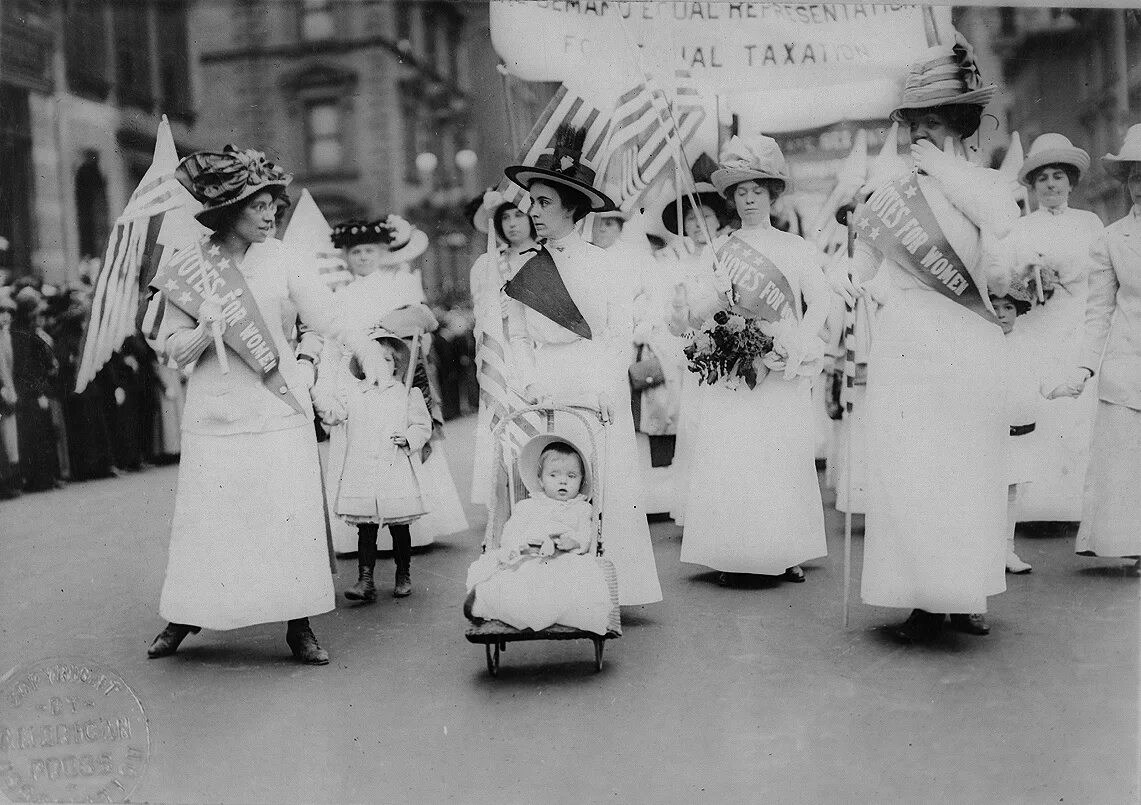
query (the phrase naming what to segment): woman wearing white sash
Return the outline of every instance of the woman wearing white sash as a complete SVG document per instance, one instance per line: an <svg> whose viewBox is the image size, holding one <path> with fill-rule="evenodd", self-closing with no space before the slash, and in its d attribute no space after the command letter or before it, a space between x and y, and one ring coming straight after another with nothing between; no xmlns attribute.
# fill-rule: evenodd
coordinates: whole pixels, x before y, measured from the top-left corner
<svg viewBox="0 0 1141 805"><path fill-rule="evenodd" d="M822 504L814 462L813 412L810 394L811 377L821 369L825 346L819 335L825 323L832 295L822 272L817 251L801 237L775 229L770 222L771 203L786 187L789 178L785 161L774 139L761 136L731 139L721 154L720 167L711 177L719 192L735 206L743 228L716 244L719 250L739 239L765 257L788 284L792 314L788 339L800 361L790 358L787 371L772 370L751 390L745 384L733 389L722 380L699 387L701 418L694 445L681 560L721 570L723 584L731 573L779 576L796 583L806 580L799 563L827 555ZM687 287L688 317L681 310L674 328L701 327L709 318L733 307L725 294L731 290L726 274L710 272Z"/></svg>
<svg viewBox="0 0 1141 805"><path fill-rule="evenodd" d="M1018 327L1023 337L1034 340L1042 352L1042 376L1057 377L1079 362L1090 273L1093 263L1091 248L1105 230L1097 214L1068 206L1069 194L1089 168L1089 156L1061 134L1042 134L1033 143L1019 175L1037 199L1038 209L1017 221L1012 228L1011 238L1043 254L1046 265L1058 273L1058 282L1051 297L1019 320ZM1019 495L1019 521L1076 521L1081 519L1082 492L1089 458L1090 440L1097 399L1097 382L1088 383L1079 399L1061 398L1040 407L1034 436L1039 454L1035 482Z"/></svg>
<svg viewBox="0 0 1141 805"><path fill-rule="evenodd" d="M924 61L911 67L895 119L910 125L915 173L896 178L905 207L926 200L934 220L970 275L965 293L953 300L935 286L940 282L917 263L929 250L918 249L915 261L898 262L867 242L882 233L873 223L858 229L856 257L848 269L829 272L834 285L852 302L861 282L885 271L891 287L883 290L868 367L868 492L861 598L870 605L914 609L907 621L892 631L903 642L932 639L940 630L948 612L956 629L985 635L987 597L1005 591L1006 447L1009 424L1004 415L1003 359L1006 346L986 294L1006 294L1013 263L998 242L1019 215L1004 178L998 172L976 167L966 160L961 140L976 131L984 106L997 89L983 86L965 40L959 40L952 51L933 47ZM861 206L855 216L858 228L867 211Z"/></svg>

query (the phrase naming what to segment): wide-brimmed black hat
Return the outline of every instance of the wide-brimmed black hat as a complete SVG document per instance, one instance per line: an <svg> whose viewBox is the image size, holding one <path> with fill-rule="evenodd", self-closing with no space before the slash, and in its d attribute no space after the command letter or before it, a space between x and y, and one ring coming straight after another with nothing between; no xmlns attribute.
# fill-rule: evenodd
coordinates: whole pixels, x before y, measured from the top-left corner
<svg viewBox="0 0 1141 805"><path fill-rule="evenodd" d="M533 181L542 180L565 186L581 193L589 200L591 212L608 212L618 209L613 201L605 194L594 187L596 172L582 161L582 152L587 131L563 123L556 131L552 151L546 151L538 156L534 165L517 165L506 168L504 172L509 179L527 190Z"/></svg>
<svg viewBox="0 0 1141 805"><path fill-rule="evenodd" d="M411 261L425 252L430 242L425 233L398 216L391 215L374 221L352 220L339 224L332 229L331 238L334 247L346 250L358 245L375 243L384 246L388 251L382 255L381 262L385 264L396 264Z"/></svg>
<svg viewBox="0 0 1141 805"><path fill-rule="evenodd" d="M264 153L251 149L240 150L232 145L226 145L221 153L204 151L191 154L181 161L175 171L176 178L204 207L195 216L204 226L214 229L220 212L264 190L270 190L276 197L283 194L293 177L275 164L268 161Z"/></svg>
<svg viewBox="0 0 1141 805"><path fill-rule="evenodd" d="M724 224L730 217L724 200L710 180L713 172L719 167L709 154L702 153L691 167L697 205L711 208L717 215L720 223ZM670 199L662 210L661 219L664 227L674 235L683 234L678 231L677 199ZM681 201L682 207L682 220L694 205L689 194L684 194Z"/></svg>

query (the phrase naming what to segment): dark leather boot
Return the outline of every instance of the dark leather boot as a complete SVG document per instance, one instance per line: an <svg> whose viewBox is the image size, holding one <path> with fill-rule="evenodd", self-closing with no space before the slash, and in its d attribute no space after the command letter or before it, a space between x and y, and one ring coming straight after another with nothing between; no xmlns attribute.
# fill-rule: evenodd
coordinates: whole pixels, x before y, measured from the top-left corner
<svg viewBox="0 0 1141 805"><path fill-rule="evenodd" d="M183 624L169 623L164 629L154 640L148 650L148 659L160 658L174 654L182 641L188 634L200 632L200 627Z"/></svg>
<svg viewBox="0 0 1141 805"><path fill-rule="evenodd" d="M310 627L308 618L288 621L286 641L296 659L306 664L321 665L327 665L330 659L328 652L320 647L315 636Z"/></svg>
<svg viewBox="0 0 1141 805"><path fill-rule="evenodd" d="M396 566L395 581L393 593L393 597L408 597L412 592L412 588L410 576L411 544L410 532L407 525L394 525L389 527L393 545L393 555Z"/></svg>
<svg viewBox="0 0 1141 805"><path fill-rule="evenodd" d="M344 592L345 598L351 601L374 602L378 596L374 582L374 569L377 556L377 539L378 527L374 524L360 524L358 528L358 582Z"/></svg>
<svg viewBox="0 0 1141 805"><path fill-rule="evenodd" d="M944 615L940 613L931 613L921 609L914 609L906 621L896 626L890 628L890 632L895 639L903 643L929 642L935 638L941 630L944 619Z"/></svg>

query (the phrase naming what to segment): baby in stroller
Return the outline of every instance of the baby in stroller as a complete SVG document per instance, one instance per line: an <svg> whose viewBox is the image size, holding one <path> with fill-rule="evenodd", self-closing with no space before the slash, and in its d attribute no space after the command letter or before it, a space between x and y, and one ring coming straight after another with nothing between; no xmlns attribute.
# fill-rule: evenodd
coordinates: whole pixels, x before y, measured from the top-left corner
<svg viewBox="0 0 1141 805"><path fill-rule="evenodd" d="M591 480L583 453L568 439L551 433L533 437L524 447L519 458L519 473L531 496L518 502L504 526L499 548L482 554L469 568L464 613L471 620L497 619L515 628L539 630L557 624L605 635L613 604L605 576L593 553L598 528L590 501Z"/></svg>

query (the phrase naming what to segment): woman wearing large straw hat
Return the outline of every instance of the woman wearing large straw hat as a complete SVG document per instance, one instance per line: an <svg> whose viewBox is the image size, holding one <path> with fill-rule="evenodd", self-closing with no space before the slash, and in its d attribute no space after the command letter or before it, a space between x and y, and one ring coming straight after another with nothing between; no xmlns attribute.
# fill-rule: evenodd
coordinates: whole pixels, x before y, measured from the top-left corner
<svg viewBox="0 0 1141 805"><path fill-rule="evenodd" d="M270 236L279 201L292 177L259 152L227 146L222 152L193 153L180 163L175 176L204 205L196 218L213 232L203 244L203 257L222 267L236 266L249 289L241 302L256 306L270 333L284 385L268 389L261 375L228 349L228 373L214 347L212 333L227 326L220 303L204 300L196 321L158 290L149 307L143 327L155 352L182 367L192 366L183 418L182 450L168 563L159 610L169 623L148 649L151 659L173 654L187 635L203 629L229 630L262 623L288 621L286 641L298 661L321 665L330 661L310 628L309 617L335 608L309 388L313 382L312 365L296 360L286 338L299 317L312 331L353 344L369 376L376 376L380 365L364 333L334 314L332 295L308 266Z"/></svg>
<svg viewBox="0 0 1141 805"><path fill-rule="evenodd" d="M800 563L827 555L823 509L815 470L810 379L823 365L825 345L819 337L833 297L822 272L817 251L800 237L772 226L772 202L786 191L789 182L787 164L775 140L761 136L732 138L724 148L712 181L743 223L740 230L715 243L721 265L684 288L684 311L679 304L677 327L708 329L710 321L741 328L751 319L763 329L774 326L773 337L789 355L784 365L760 370L755 389L723 377L699 388L701 418L696 430L685 515L685 531L680 560L721 570L723 584L734 574L777 576L792 582L806 581ZM743 289L729 283L729 256L747 254L766 275L757 285L782 289L789 315L775 320L762 307L747 304ZM700 346L704 334L699 332L695 345Z"/></svg>
<svg viewBox="0 0 1141 805"><path fill-rule="evenodd" d="M529 213L544 244L507 285L509 303L508 328L517 377L529 398L599 405L613 422L605 435L603 537L606 553L617 569L620 604L644 604L662 600L646 515L641 508L642 493L636 468L637 456L627 373L633 316L614 282L620 271L608 253L584 240L575 227L588 213L615 210L613 202L594 186L595 172L581 160L586 132L561 125L552 151L539 155L534 165L515 165L504 170L508 178L529 191L533 203Z"/></svg>
<svg viewBox="0 0 1141 805"><path fill-rule="evenodd" d="M496 369L501 366L509 373L512 365L508 340L504 331L508 298L503 292L503 286L531 256L536 244L537 234L530 217L496 191L486 192L482 204L473 217L473 223L479 231L488 234L489 226L494 228L496 254L484 253L473 264L470 274L470 286L475 319L474 334L477 347L477 363L493 362ZM471 501L478 505L490 505L493 482L492 406L486 400L499 392L483 388L480 396L474 449ZM513 377L505 376L501 379L506 386L514 384Z"/></svg>
<svg viewBox="0 0 1141 805"><path fill-rule="evenodd" d="M1084 324L1089 275L1092 267L1091 246L1101 237L1104 227L1097 214L1069 207L1070 192L1089 171L1089 155L1061 134L1047 133L1035 139L1019 175L1037 202L1037 209L1014 224L1011 235L1021 248L1036 250L1044 255L1044 264L1057 278L1052 295L1044 305L1038 305L1019 321L1019 330L1039 344L1043 354L1042 376L1056 378L1078 362ZM1097 396L1095 383L1090 383L1079 400L1061 399L1042 407L1034 434L1041 452L1034 481L1019 502L1019 519L1025 521L1078 521L1081 516L1081 502ZM1012 572L1027 567L1015 557L1008 557L1008 567Z"/></svg>
<svg viewBox="0 0 1141 805"><path fill-rule="evenodd" d="M1076 542L1079 555L1135 558L1134 572L1141 569L1141 478L1141 228L1141 124L1130 127L1119 153L1106 155L1102 161L1108 174L1124 184L1133 208L1121 219L1108 227L1094 250L1095 267L1090 275L1084 341L1078 364L1070 369L1065 381L1049 395L1079 397L1094 376L1098 376L1098 404L1086 481L1081 525Z"/></svg>
<svg viewBox="0 0 1141 805"><path fill-rule="evenodd" d="M355 279L334 292L334 302L339 313L358 327L370 329L378 325L381 316L399 307L427 303L420 275L411 269L410 263L427 251L429 240L425 233L400 216L390 215L373 221L353 220L334 226L332 233L332 245L344 250L346 261ZM434 436L424 454L422 477L432 505L428 514L410 525L411 546L393 545L387 532L381 532L378 542L380 551L392 550L403 568L406 550L430 544L440 537L466 530L468 524L442 448L442 415L432 401L440 398L430 387L422 362L417 369L417 383L433 411ZM358 541L356 531L343 522L331 523L334 547L337 553L355 553ZM328 474L343 460L345 427L337 426L330 432ZM410 581L402 572L397 588L402 598L411 592ZM326 491L332 505L333 487L327 482ZM426 340L420 355L424 356L428 348Z"/></svg>
<svg viewBox="0 0 1141 805"><path fill-rule="evenodd" d="M990 632L984 618L988 597L1005 591L1006 459L1004 452L1009 425L1003 410L1004 337L987 294L1005 294L1013 275L1014 260L1000 242L1019 215L1003 175L968 163L962 141L977 130L983 109L997 88L983 85L966 41L959 38L953 48L937 47L911 67L894 118L910 127L914 171L887 181L856 211L857 249L853 264L842 263L828 276L850 302L867 279L885 271L892 287L883 296L870 357L866 396L869 432L876 436L868 451L868 489L862 599L870 605L912 609L912 615L892 633L904 642L932 639L941 629L948 612L956 629L978 635ZM876 239L893 233L886 202L897 212L927 207L939 230L925 225L919 233L927 240ZM936 243L942 255L957 254L959 264L951 275L949 260L936 275L922 263Z"/></svg>

